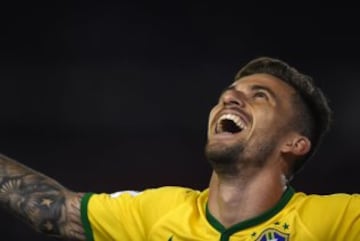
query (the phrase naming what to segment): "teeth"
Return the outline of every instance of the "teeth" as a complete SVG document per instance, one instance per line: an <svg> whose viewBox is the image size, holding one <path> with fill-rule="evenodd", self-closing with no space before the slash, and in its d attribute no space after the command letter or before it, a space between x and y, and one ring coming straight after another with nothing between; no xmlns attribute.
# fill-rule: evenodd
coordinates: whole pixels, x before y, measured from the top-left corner
<svg viewBox="0 0 360 241"><path fill-rule="evenodd" d="M223 115L219 118L219 122L220 121L225 119L233 121L240 129L244 130L246 127L242 120L237 116L233 114L226 114L224 115Z"/></svg>

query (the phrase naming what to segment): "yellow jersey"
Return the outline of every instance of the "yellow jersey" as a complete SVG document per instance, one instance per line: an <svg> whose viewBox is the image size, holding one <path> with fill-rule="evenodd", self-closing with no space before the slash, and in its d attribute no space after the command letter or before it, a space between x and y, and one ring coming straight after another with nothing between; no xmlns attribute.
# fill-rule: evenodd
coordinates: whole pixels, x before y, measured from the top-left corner
<svg viewBox="0 0 360 241"><path fill-rule="evenodd" d="M88 193L83 196L81 207L81 213L83 225L86 232L87 241L205 241L343 241L360 241L360 195L354 194L310 195L295 191L290 187L286 190L278 203L271 209L256 217L226 228L210 213L207 207L208 190L201 191L179 187L163 187L145 190L141 192L127 191L110 194L98 194Z"/></svg>

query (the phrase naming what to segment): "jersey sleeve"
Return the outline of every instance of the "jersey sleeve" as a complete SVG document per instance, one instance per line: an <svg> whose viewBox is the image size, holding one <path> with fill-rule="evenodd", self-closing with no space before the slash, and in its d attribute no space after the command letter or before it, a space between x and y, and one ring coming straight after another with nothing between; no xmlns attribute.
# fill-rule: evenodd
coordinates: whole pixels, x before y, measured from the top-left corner
<svg viewBox="0 0 360 241"><path fill-rule="evenodd" d="M87 241L97 241L120 240L124 241L131 240L146 240L147 235L153 226L161 217L181 203L190 195L196 191L178 187L162 187L164 188L151 189L140 192L130 191L126 191L109 194L96 194L88 193L82 198L81 213L83 225L86 233Z"/></svg>
<svg viewBox="0 0 360 241"><path fill-rule="evenodd" d="M299 210L299 214L306 227L314 236L318 238L317 240L337 240L356 241L360 240L360 195L356 194L352 195L342 194L334 194L332 195L319 196L317 195L310 195L308 199L304 203Z"/></svg>

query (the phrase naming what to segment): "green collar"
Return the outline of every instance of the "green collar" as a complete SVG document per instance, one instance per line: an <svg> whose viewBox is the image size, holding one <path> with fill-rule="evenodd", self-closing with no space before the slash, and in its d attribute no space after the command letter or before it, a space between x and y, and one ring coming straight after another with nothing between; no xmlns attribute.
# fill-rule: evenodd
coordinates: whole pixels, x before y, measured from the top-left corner
<svg viewBox="0 0 360 241"><path fill-rule="evenodd" d="M206 217L209 223L217 230L224 235L228 237L235 233L263 222L269 219L279 212L289 201L294 194L295 192L293 188L292 187L288 187L282 196L280 200L275 206L258 216L241 222L236 224L232 226L227 229L211 214L208 208L208 204L206 204Z"/></svg>

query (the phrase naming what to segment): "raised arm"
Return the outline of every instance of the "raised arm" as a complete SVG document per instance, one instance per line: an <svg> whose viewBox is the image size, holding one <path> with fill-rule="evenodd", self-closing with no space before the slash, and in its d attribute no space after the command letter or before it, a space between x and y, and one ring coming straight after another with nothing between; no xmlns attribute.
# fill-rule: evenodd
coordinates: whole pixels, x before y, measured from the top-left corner
<svg viewBox="0 0 360 241"><path fill-rule="evenodd" d="M80 207L80 201L83 194L73 192L65 188L52 179L21 164L10 158L0 154L0 206L11 212L33 227L35 230L48 235L60 237L69 240L85 240L85 237L81 222Z"/></svg>

